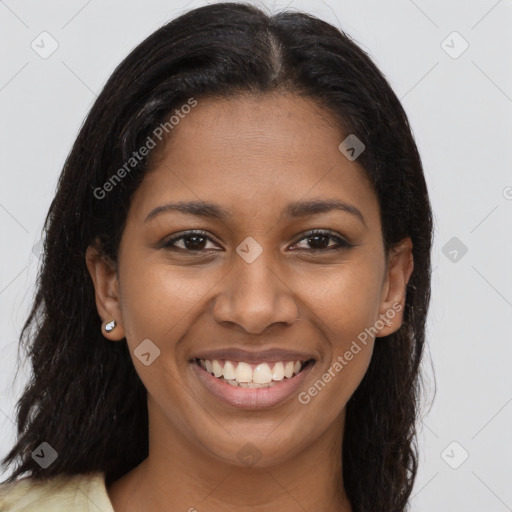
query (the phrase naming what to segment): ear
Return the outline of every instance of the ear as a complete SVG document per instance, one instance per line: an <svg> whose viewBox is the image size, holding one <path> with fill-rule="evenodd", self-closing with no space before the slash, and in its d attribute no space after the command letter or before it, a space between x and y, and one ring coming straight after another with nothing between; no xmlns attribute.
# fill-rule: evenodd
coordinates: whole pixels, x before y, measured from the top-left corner
<svg viewBox="0 0 512 512"><path fill-rule="evenodd" d="M99 248L99 243L97 240L94 245L89 245L86 250L85 257L88 270L94 284L96 305L99 315L102 319L101 331L104 337L113 341L119 341L125 337L125 333L121 322L122 318L119 296L119 287L115 263L102 254ZM105 325L115 319L117 326L110 332L105 331Z"/></svg>
<svg viewBox="0 0 512 512"><path fill-rule="evenodd" d="M376 337L382 337L387 336L398 330L401 326L403 321L403 313L405 305L407 284L413 271L414 265L412 250L413 245L410 238L405 238L397 244L390 248L388 255L388 262L386 275L382 291L379 321L375 322L379 325L383 324Z"/></svg>

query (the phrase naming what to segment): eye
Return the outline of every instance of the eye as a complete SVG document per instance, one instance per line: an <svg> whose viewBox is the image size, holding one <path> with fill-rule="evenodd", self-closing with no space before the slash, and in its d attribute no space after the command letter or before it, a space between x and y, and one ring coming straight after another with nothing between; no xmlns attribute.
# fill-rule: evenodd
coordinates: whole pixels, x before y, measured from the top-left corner
<svg viewBox="0 0 512 512"><path fill-rule="evenodd" d="M353 245L338 235L328 230L311 230L304 235L295 245L303 241L313 247L308 248L312 252L324 252L353 247ZM169 239L163 243L161 247L168 249L173 249L188 252L202 252L210 250L206 246L208 242L214 243L205 231L196 230L182 233ZM335 241L334 245L330 245L328 241ZM307 246L298 249L308 249Z"/></svg>
<svg viewBox="0 0 512 512"><path fill-rule="evenodd" d="M328 230L313 230L305 234L307 235L298 241L300 242L304 241L313 246L310 250L314 252L317 251L323 251L338 250L353 247L353 245L344 239ZM333 240L337 243L333 245L329 245L329 240Z"/></svg>
<svg viewBox="0 0 512 512"><path fill-rule="evenodd" d="M212 241L210 237L203 231L189 231L165 241L162 247L172 249L177 249L190 252L195 251L201 251L206 250L205 247L207 241ZM182 246L180 248L177 244L177 242L182 242Z"/></svg>

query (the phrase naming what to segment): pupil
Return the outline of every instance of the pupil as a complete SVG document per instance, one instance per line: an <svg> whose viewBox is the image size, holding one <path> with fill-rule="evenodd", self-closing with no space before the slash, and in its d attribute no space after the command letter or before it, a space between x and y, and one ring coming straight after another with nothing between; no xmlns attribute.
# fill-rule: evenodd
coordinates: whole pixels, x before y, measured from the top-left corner
<svg viewBox="0 0 512 512"><path fill-rule="evenodd" d="M328 236L326 235L319 234L308 238L308 243L310 243L311 244L313 240L316 240L318 243L318 239L321 238L322 238L324 243L320 243L321 247L315 247L315 242L313 242L313 248L317 249L320 248L324 248L328 246Z"/></svg>
<svg viewBox="0 0 512 512"><path fill-rule="evenodd" d="M198 250L202 248L203 247L197 247L197 245L201 246L205 244L204 243L205 237L200 235L192 235L185 238L185 245L187 249L194 250ZM192 244L188 243L191 240L193 240ZM197 239L202 240L202 241L198 242Z"/></svg>

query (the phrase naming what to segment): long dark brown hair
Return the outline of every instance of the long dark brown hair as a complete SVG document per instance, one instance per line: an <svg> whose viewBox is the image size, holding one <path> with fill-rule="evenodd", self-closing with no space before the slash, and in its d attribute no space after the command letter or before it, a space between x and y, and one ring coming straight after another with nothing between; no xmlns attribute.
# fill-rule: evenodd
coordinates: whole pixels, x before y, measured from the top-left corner
<svg viewBox="0 0 512 512"><path fill-rule="evenodd" d="M414 270L407 287L403 327L377 343L366 375L348 403L342 455L344 486L355 512L398 512L406 509L417 470L416 422L419 411L420 367L425 337L425 321L430 298L432 215L420 157L405 113L391 86L366 53L342 31L306 13L284 11L271 16L256 7L239 3L220 3L191 10L157 30L138 46L118 65L91 109L65 163L44 226L44 247L33 306L19 338L34 372L16 406L18 442L1 462L16 466L6 483L24 474L39 480L100 470L105 472L107 485L141 463L148 455L148 416L145 389L134 368L126 343L109 344L101 334L92 281L85 265L85 248L99 238L103 253L115 261L132 196L151 164L145 157L101 199L94 192L111 178L169 115L193 96L198 100L207 96L228 98L245 93L291 92L317 101L339 121L346 134L354 133L367 147L357 160L372 182L379 199L384 245L388 249L407 236L413 241ZM32 459L32 451L46 440L58 453L58 458L45 470Z"/></svg>

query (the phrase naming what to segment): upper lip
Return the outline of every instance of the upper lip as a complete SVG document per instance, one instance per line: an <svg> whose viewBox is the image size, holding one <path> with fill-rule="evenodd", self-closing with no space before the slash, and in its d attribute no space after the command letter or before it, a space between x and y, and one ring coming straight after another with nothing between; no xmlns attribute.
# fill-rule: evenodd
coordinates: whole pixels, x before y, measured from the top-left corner
<svg viewBox="0 0 512 512"><path fill-rule="evenodd" d="M280 348L273 348L254 350L250 351L246 349L238 348L228 348L224 349L218 349L201 351L191 357L191 359L221 360L242 361L252 363L274 362L285 361L306 361L310 359L316 359L314 354L292 350L287 350Z"/></svg>

